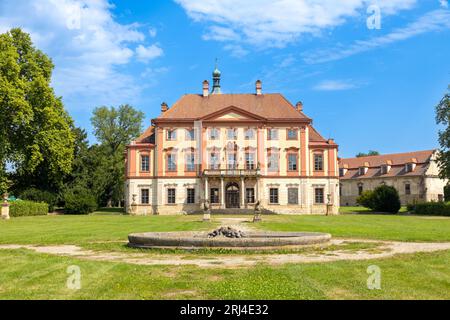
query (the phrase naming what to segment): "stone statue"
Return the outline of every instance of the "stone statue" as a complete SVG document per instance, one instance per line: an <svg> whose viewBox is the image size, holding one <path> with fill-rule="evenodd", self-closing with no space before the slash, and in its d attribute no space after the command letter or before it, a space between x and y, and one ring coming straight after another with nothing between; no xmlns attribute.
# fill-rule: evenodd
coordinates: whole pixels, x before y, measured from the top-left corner
<svg viewBox="0 0 450 320"><path fill-rule="evenodd" d="M137 206L136 199L137 195L136 194L132 194L132 202L131 202L129 211L130 215L136 215L137 213Z"/></svg>
<svg viewBox="0 0 450 320"><path fill-rule="evenodd" d="M9 211L8 194L6 192L3 196L3 202L1 205L1 215L2 219L7 220L11 219L10 218Z"/></svg>
<svg viewBox="0 0 450 320"><path fill-rule="evenodd" d="M210 207L210 203L208 199L206 199L203 203L203 222L209 222L211 219L210 215L211 213Z"/></svg>
<svg viewBox="0 0 450 320"><path fill-rule="evenodd" d="M262 221L261 216L261 205L259 200L255 203L254 208L254 217L253 222L258 222Z"/></svg>

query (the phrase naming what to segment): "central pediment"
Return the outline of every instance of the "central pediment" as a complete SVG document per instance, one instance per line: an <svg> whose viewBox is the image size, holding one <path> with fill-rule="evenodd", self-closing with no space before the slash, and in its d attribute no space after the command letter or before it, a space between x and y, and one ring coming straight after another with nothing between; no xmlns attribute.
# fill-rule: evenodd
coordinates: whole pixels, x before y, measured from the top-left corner
<svg viewBox="0 0 450 320"><path fill-rule="evenodd" d="M214 121L263 121L267 119L242 109L235 106L231 106L209 114L201 118L201 120Z"/></svg>

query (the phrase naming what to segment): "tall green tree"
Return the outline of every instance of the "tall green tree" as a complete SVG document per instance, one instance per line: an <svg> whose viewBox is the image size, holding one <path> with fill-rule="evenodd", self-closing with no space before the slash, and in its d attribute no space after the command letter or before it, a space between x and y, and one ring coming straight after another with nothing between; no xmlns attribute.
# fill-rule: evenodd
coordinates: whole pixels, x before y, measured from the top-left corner
<svg viewBox="0 0 450 320"><path fill-rule="evenodd" d="M363 153L361 152L356 155L356 157L360 157L375 156L379 155L381 154L377 151L373 150L369 150L369 152L365 153Z"/></svg>
<svg viewBox="0 0 450 320"><path fill-rule="evenodd" d="M61 179L63 175L70 172L73 159L74 138L71 130L72 120L65 110L61 98L56 97L50 83L54 66L50 58L41 51L34 47L29 35L20 29L16 28L0 35L0 186L3 190L7 187L8 171L18 172L22 175L33 174L39 167L44 168L47 174L53 179Z"/></svg>
<svg viewBox="0 0 450 320"><path fill-rule="evenodd" d="M444 179L450 179L450 84L448 87L448 91L436 107L436 124L444 126L439 132L439 136L440 152L437 159L440 171L440 177Z"/></svg>
<svg viewBox="0 0 450 320"><path fill-rule="evenodd" d="M94 110L91 122L94 129L94 134L100 143L99 147L91 151L95 152L95 158L99 165L95 173L95 188L101 190L99 202L110 206L119 203L123 198L125 174L124 165L124 155L125 147L131 140L139 135L142 129L143 113L135 109L129 105L122 105L117 108L111 107L99 107Z"/></svg>

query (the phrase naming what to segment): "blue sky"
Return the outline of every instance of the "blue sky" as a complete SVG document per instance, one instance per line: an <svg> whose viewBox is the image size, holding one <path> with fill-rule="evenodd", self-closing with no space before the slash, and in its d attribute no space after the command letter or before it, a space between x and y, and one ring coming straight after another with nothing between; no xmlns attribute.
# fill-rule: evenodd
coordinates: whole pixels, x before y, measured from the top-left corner
<svg viewBox="0 0 450 320"><path fill-rule="evenodd" d="M222 90L227 93L254 93L254 82L261 78L264 92L281 92L294 104L303 101L305 113L314 119L315 126L326 138L332 137L340 144L340 157L351 157L360 151L377 150L383 153L411 151L437 147L437 128L434 121L434 107L443 95L450 81L450 9L447 1L431 0L348 0L344 1L318 0L249 1L245 4L237 0L114 1L102 0L44 0L38 1L0 0L0 33L18 25L31 34L37 46L51 56L56 66L53 81L56 93L62 96L66 107L78 125L91 132L89 117L96 106L128 103L145 112L147 126L151 118L159 115L162 100L172 105L183 93L201 93L201 81L209 79L217 57L222 74ZM381 23L380 28L368 28L368 22L378 11Z"/></svg>

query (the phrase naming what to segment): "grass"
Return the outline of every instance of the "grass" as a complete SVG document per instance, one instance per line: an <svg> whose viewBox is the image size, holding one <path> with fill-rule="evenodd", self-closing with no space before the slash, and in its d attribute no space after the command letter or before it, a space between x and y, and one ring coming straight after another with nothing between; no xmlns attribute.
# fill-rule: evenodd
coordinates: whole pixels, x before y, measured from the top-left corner
<svg viewBox="0 0 450 320"><path fill-rule="evenodd" d="M373 213L371 209L359 206L342 206L339 208L339 212L344 214L351 213ZM405 213L407 212L407 208L406 206L402 206L399 211L399 213Z"/></svg>
<svg viewBox="0 0 450 320"><path fill-rule="evenodd" d="M239 299L426 299L450 299L450 251L436 253L401 255L392 258L367 261L345 261L326 263L275 266L261 265L252 268L238 269L208 268L200 268L192 266L143 266L120 263L89 261L33 253L27 250L1 250L0 255L0 299ZM368 276L367 269L369 265L378 265L381 269L381 290L368 290L366 283ZM67 268L72 265L80 266L81 272L81 290L71 290L66 287L68 277Z"/></svg>
<svg viewBox="0 0 450 320"><path fill-rule="evenodd" d="M159 216L137 217L114 214L96 214L87 216L43 216L14 218L8 221L0 221L0 244L71 244L86 245L95 242L114 242L126 241L129 233L141 232L211 230L218 226L217 219L225 216L213 216L212 223L202 223L202 215L186 216ZM360 238L383 240L443 242L450 241L450 217L432 217L365 214L330 216L308 215L299 216L287 215L275 215L263 216L263 222L252 226L266 230L287 231L310 231L331 233L333 237Z"/></svg>
<svg viewBox="0 0 450 320"><path fill-rule="evenodd" d="M0 221L0 244L81 244L93 242L120 241L126 241L128 233L155 231L181 231L200 230L204 229L209 230L214 228L215 223L202 223L199 217L191 216L159 216L135 217L124 215L102 215L95 214L86 216L72 216L68 215L52 216L45 216L14 218L8 221Z"/></svg>
<svg viewBox="0 0 450 320"><path fill-rule="evenodd" d="M111 262L91 261L68 257L35 253L29 250L0 250L0 299L450 299L450 251L421 254L399 255L384 259L364 261L341 261L328 263L271 265L262 264L249 268L224 269L219 263L216 268L200 268L193 266L150 266ZM191 216L164 216L132 217L102 210L90 216L47 216L14 218L8 221L0 221L0 244L76 244L90 249L104 251L144 252L148 255L183 253L183 257L207 258L219 254L236 254L229 251L202 250L198 252L170 251L165 250L141 251L124 247L124 242L130 232L164 231L211 230L217 226L216 219L225 216L213 217L213 223L201 223L201 215ZM267 230L300 231L316 231L329 232L335 237L362 238L409 241L450 241L450 218L367 214L346 214L338 216L263 216L263 222L253 226ZM68 277L67 268L72 265L80 266L82 274L82 289L73 291L65 287ZM382 270L382 290L368 290L366 284L368 278L367 267L374 264ZM348 243L341 246L328 247L327 250L376 250L377 244Z"/></svg>
<svg viewBox="0 0 450 320"><path fill-rule="evenodd" d="M406 216L401 215L351 214L346 215L332 216L318 216L314 215L302 216L277 216L263 217L263 222L258 225L259 228L267 230L286 231L299 231L326 232L332 234L333 237L356 238L363 238L381 240L413 241L426 242L441 242L450 241L450 218L444 217Z"/></svg>

